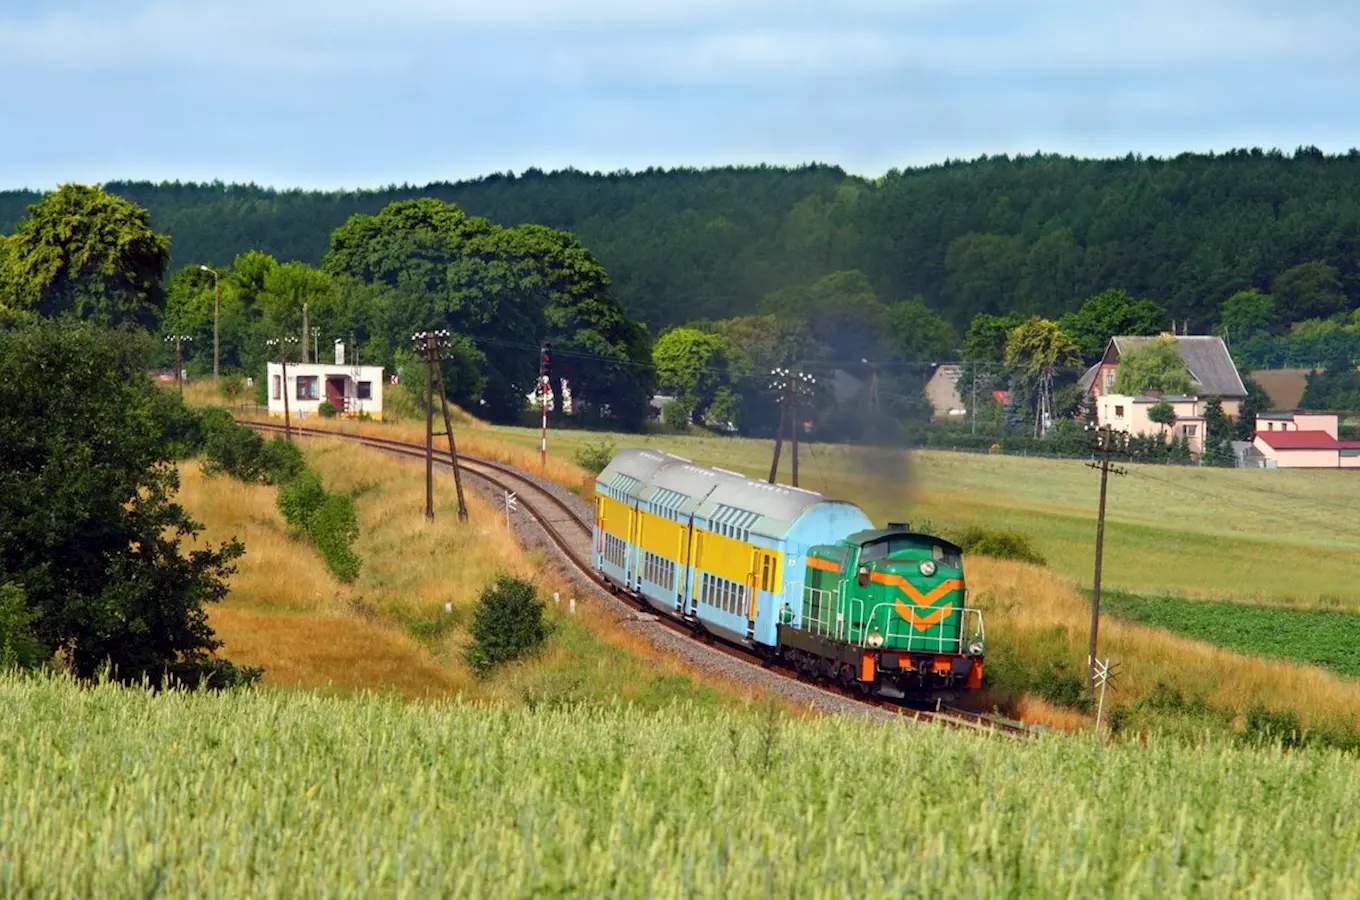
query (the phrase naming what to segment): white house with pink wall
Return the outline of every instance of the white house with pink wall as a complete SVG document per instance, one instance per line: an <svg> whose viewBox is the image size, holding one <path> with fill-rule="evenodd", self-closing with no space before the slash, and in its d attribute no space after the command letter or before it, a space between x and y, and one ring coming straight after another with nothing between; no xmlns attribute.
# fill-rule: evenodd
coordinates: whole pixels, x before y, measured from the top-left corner
<svg viewBox="0 0 1360 900"><path fill-rule="evenodd" d="M1338 416L1331 414L1292 412L1264 414L1257 417L1253 445L1264 457L1267 468L1360 468L1360 442L1338 440Z"/></svg>

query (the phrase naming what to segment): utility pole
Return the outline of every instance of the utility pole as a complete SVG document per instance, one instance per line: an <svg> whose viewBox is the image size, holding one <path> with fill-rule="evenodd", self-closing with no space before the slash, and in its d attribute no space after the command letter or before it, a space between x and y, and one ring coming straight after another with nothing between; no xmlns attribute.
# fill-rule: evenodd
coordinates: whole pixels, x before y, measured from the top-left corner
<svg viewBox="0 0 1360 900"><path fill-rule="evenodd" d="M319 336L320 330L319 326L312 326L310 332L312 343L312 361L316 363L320 363L319 352Z"/></svg>
<svg viewBox="0 0 1360 900"><path fill-rule="evenodd" d="M170 335L165 338L166 343L174 342L176 351L176 380L181 400L183 399L183 367L182 344L193 340L192 336L186 335Z"/></svg>
<svg viewBox="0 0 1360 900"><path fill-rule="evenodd" d="M792 459L792 486L798 487L799 464L798 455L800 425L798 413L799 401L804 397L810 396L816 384L815 378L804 373L795 373L783 368L777 368L771 371L772 381L770 387L776 394L776 401L781 407L780 425L777 434L769 481L772 485L776 480L785 422L789 423L791 431Z"/></svg>
<svg viewBox="0 0 1360 900"><path fill-rule="evenodd" d="M876 414L878 411L878 372L877 365L862 357L861 363L870 368L870 381L868 395L868 399L870 412Z"/></svg>
<svg viewBox="0 0 1360 900"><path fill-rule="evenodd" d="M268 347L278 349L282 370L280 388L284 404L286 440L292 441L291 424L291 416L289 404L289 395L287 375L287 362L288 348L298 343L298 337L291 335L286 335L282 337L270 339L265 342Z"/></svg>
<svg viewBox="0 0 1360 900"><path fill-rule="evenodd" d="M545 341L541 344L540 353L540 367L539 372L540 380L541 430L540 465L542 471L546 471L546 447L548 427L548 404L551 392L550 388L551 368L552 362L550 342Z"/></svg>
<svg viewBox="0 0 1360 900"><path fill-rule="evenodd" d="M302 327L301 336L302 340L301 355L301 363L309 363L309 349L310 345L309 334L309 305L304 302L302 312Z"/></svg>
<svg viewBox="0 0 1360 900"><path fill-rule="evenodd" d="M204 264L200 266L200 270L212 273L214 280L214 327L213 374L214 388L218 387L220 352L220 305L219 272Z"/></svg>
<svg viewBox="0 0 1360 900"><path fill-rule="evenodd" d="M442 372L442 361L451 356L452 346L448 330L415 333L412 338L413 349L426 362L426 404L427 408L426 463L426 499L425 518L430 521L434 519L433 496L433 439L436 435L433 429L433 394L437 383L439 397L445 429L440 435L448 437L451 464L454 476L458 508L457 514L460 521L467 521L468 517L457 454L456 445Z"/></svg>
<svg viewBox="0 0 1360 900"><path fill-rule="evenodd" d="M1121 476L1128 472L1124 468L1111 465L1109 456L1112 439L1112 430L1108 425L1096 431L1097 447L1100 453L1100 461L1088 463L1088 467L1099 470L1101 474L1099 498L1092 597L1088 662L1088 691L1091 701L1095 700L1098 637L1103 548L1108 476L1111 472Z"/></svg>

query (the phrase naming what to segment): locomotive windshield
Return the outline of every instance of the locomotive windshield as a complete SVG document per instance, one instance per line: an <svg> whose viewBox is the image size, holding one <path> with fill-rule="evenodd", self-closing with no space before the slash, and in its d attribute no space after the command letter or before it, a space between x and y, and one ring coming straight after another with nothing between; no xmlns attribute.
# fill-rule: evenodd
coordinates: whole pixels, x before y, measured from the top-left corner
<svg viewBox="0 0 1360 900"><path fill-rule="evenodd" d="M863 547L860 554L860 563L866 563L900 553L911 551L909 558L919 559L930 558L940 565L952 568L961 568L961 556L952 548L938 543L925 541L919 537L902 536L884 539Z"/></svg>

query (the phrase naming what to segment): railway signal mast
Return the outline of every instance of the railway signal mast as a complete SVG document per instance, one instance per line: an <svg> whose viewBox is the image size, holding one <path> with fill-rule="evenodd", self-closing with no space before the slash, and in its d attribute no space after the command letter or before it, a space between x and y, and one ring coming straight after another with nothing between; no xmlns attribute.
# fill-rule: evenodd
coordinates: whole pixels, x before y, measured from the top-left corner
<svg viewBox="0 0 1360 900"><path fill-rule="evenodd" d="M800 400L811 396L815 389L816 379L806 374L776 367L771 373L770 389L776 393L776 401L781 407L780 423L777 429L772 463L768 483L775 484L782 447L785 422L789 422L792 450L792 486L799 487L798 447L800 431L798 409Z"/></svg>
<svg viewBox="0 0 1360 900"><path fill-rule="evenodd" d="M297 337L293 335L286 335L282 337L266 340L266 345L272 350L277 349L282 369L280 390L283 398L285 418L285 432L287 440L292 441L291 422L291 415L289 407L289 395L287 373L287 361L288 349L299 342Z"/></svg>
<svg viewBox="0 0 1360 900"><path fill-rule="evenodd" d="M551 395L550 384L552 359L550 342L545 341L541 344L539 376L541 415L541 436L540 459L541 470L546 471L546 447L548 427L548 405Z"/></svg>
<svg viewBox="0 0 1360 900"><path fill-rule="evenodd" d="M1121 476L1127 474L1127 470L1119 466L1111 465L1109 457L1113 436L1112 429L1108 425L1102 428L1095 429L1099 459L1086 465L1101 472L1092 596L1088 662L1088 690L1091 701L1095 702L1098 676L1098 666L1097 653L1104 531L1108 476L1112 473Z"/></svg>
<svg viewBox="0 0 1360 900"><path fill-rule="evenodd" d="M438 385L438 395L441 405L445 431L437 434L448 436L450 459L454 476L458 507L458 520L467 521L468 517L458 461L455 440L442 372L442 361L452 356L452 345L450 333L446 330L416 332L412 337L413 349L426 363L426 384L425 401L427 410L426 423L426 493L425 519L432 521L434 517L433 494L433 457L434 421L433 397L436 380Z"/></svg>

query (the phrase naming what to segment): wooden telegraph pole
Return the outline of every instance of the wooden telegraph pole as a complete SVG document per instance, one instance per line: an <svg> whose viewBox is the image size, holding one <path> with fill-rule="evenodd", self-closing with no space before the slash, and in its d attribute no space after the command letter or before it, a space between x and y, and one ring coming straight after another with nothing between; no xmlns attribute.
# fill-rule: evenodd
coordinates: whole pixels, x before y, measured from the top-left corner
<svg viewBox="0 0 1360 900"><path fill-rule="evenodd" d="M288 348L298 343L298 338L293 335L286 335L282 337L266 340L266 345L271 348L277 348L282 369L281 380L281 392L284 404L285 420L285 432L287 440L292 441L291 420L287 374L287 362Z"/></svg>
<svg viewBox="0 0 1360 900"><path fill-rule="evenodd" d="M427 408L426 425L426 497L425 518L430 521L434 518L433 495L433 439L437 435L448 436L450 460L454 476L458 507L458 520L467 522L468 516L457 455L455 439L442 372L442 361L451 355L450 333L446 330L416 333L412 338L414 351L426 362L426 404ZM445 431L437 434L433 429L433 403L436 386L442 411Z"/></svg>
<svg viewBox="0 0 1360 900"><path fill-rule="evenodd" d="M550 382L552 361L550 342L544 341L541 345L540 354L539 387L540 391L541 423L540 470L546 472L546 448L548 428L548 406L551 396L551 386Z"/></svg>
<svg viewBox="0 0 1360 900"><path fill-rule="evenodd" d="M182 348L183 344L193 340L192 336L186 335L171 335L164 338L167 343L173 342L175 344L176 356L176 380L181 400L183 399L183 359Z"/></svg>
<svg viewBox="0 0 1360 900"><path fill-rule="evenodd" d="M812 393L816 382L814 378L804 373L796 373L780 367L771 371L772 379L770 387L776 394L776 401L781 407L780 422L776 434L774 451L768 483L775 483L781 452L785 423L789 422L792 451L792 485L797 488L799 481L799 436L800 426L798 412L799 401Z"/></svg>
<svg viewBox="0 0 1360 900"><path fill-rule="evenodd" d="M1100 454L1099 460L1086 464L1091 468L1099 470L1101 474L1098 509L1089 642L1088 665L1088 690L1091 700L1095 700L1097 676L1097 656L1104 531L1108 477L1112 472L1117 475L1126 475L1127 469L1111 465L1109 457L1112 440L1112 432L1109 426L1096 430L1097 448Z"/></svg>

